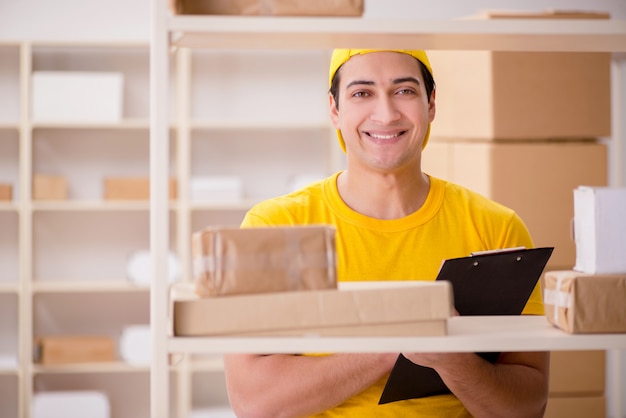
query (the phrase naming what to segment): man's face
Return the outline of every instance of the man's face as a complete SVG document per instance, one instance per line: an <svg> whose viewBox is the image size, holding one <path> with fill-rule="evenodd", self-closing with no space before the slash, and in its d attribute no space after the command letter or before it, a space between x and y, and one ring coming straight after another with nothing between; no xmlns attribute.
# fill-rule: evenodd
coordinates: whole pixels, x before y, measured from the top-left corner
<svg viewBox="0 0 626 418"><path fill-rule="evenodd" d="M351 57L340 69L339 101L338 107L331 96L331 118L335 128L341 130L346 146L346 150L349 164L362 164L379 171L391 172L415 163L419 165L423 140L430 122L434 119L435 112L434 97L429 104L419 64L415 58L406 54L394 52L374 52Z"/></svg>

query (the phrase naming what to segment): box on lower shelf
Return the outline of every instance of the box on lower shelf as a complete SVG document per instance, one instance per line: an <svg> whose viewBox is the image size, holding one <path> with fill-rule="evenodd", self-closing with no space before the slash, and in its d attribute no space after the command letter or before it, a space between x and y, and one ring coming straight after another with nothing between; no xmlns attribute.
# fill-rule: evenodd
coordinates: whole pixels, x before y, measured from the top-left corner
<svg viewBox="0 0 626 418"><path fill-rule="evenodd" d="M106 336L48 336L38 338L35 342L35 362L45 365L53 365L98 362L111 362L117 360L117 349L116 344L113 338Z"/></svg>
<svg viewBox="0 0 626 418"><path fill-rule="evenodd" d="M362 16L364 9L364 0L318 0L314 1L306 0L240 0L236 1L226 0L170 0L170 10L176 14L206 14L229 15L265 15L288 16Z"/></svg>
<svg viewBox="0 0 626 418"><path fill-rule="evenodd" d="M287 336L320 335L329 336L397 336L420 335L446 335L447 320L452 312L452 287L447 281L427 282L382 282L379 286L369 286L359 289L356 281L340 289L295 291L246 295L224 296L199 298L195 293L191 283L179 283L172 285L170 295L173 319L173 335L180 336L248 335Z"/></svg>

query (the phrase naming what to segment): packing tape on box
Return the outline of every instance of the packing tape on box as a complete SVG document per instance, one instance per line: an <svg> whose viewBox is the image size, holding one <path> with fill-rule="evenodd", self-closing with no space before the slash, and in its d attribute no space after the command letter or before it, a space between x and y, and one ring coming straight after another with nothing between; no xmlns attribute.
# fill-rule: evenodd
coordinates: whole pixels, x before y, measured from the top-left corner
<svg viewBox="0 0 626 418"><path fill-rule="evenodd" d="M556 282L555 289L544 289L544 304L554 306L553 313L554 322L558 324L559 314L560 308L571 308L573 299L571 294L569 292L561 291L561 287L564 277L558 277Z"/></svg>
<svg viewBox="0 0 626 418"><path fill-rule="evenodd" d="M198 276L206 273L211 274L215 274L218 280L217 287L221 287L221 280L223 280L223 274L230 271L242 271L248 269L269 269L279 267L284 268L287 272L287 276L293 289L298 289L302 272L307 269L314 269L327 268L329 271L329 278L334 278L334 255L330 252L323 252L302 254L295 249L292 249L279 257L271 257L266 254L251 254L231 256L206 255L194 258L194 274Z"/></svg>

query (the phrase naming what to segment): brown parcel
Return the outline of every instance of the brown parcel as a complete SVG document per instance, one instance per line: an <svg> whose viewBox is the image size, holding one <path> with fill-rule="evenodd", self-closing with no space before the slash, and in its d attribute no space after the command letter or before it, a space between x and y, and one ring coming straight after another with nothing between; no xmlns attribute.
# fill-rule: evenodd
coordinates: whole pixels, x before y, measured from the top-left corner
<svg viewBox="0 0 626 418"><path fill-rule="evenodd" d="M606 52L494 51L438 51L428 51L437 86L437 117L431 132L433 137L457 138L473 140L517 140L582 139L610 136L611 128L611 54ZM490 19L513 18L548 18L609 19L607 14L582 12L578 13L545 13L513 15L491 14L486 17Z"/></svg>
<svg viewBox="0 0 626 418"><path fill-rule="evenodd" d="M148 200L150 197L150 181L148 177L109 177L104 179L104 199L109 200ZM175 199L177 195L177 184L175 179L169 179L169 199Z"/></svg>
<svg viewBox="0 0 626 418"><path fill-rule="evenodd" d="M618 274L590 275L570 270L546 272L544 278L544 295L545 315L550 323L570 333L626 333L626 277L626 273Z"/></svg>
<svg viewBox="0 0 626 418"><path fill-rule="evenodd" d="M0 183L0 201L8 201L12 200L12 186L13 185L9 184Z"/></svg>
<svg viewBox="0 0 626 418"><path fill-rule="evenodd" d="M230 15L265 15L288 16L362 16L364 8L364 0L238 0L170 0L170 8L174 14L207 14Z"/></svg>
<svg viewBox="0 0 626 418"><path fill-rule="evenodd" d="M32 191L32 198L36 200L64 200L68 198L68 183L65 177L57 175L50 175L36 174L33 176Z"/></svg>
<svg viewBox="0 0 626 418"><path fill-rule="evenodd" d="M97 362L107 362L116 360L116 344L112 337L104 336L50 336L38 338L36 342L36 350L35 361L45 365Z"/></svg>
<svg viewBox="0 0 626 418"><path fill-rule="evenodd" d="M376 288L284 292L210 298L199 298L188 284L182 283L174 284L171 289L174 336L245 335L270 336L298 336L311 335L334 336L396 336L419 335L445 335L447 321L452 311L452 291L448 281L434 282L403 282L399 285Z"/></svg>
<svg viewBox="0 0 626 418"><path fill-rule="evenodd" d="M306 226L268 227L247 228L209 227L192 234L192 252L194 279L197 294L201 296L210 296L303 290L336 288L336 265L335 230L332 226L316 225Z"/></svg>

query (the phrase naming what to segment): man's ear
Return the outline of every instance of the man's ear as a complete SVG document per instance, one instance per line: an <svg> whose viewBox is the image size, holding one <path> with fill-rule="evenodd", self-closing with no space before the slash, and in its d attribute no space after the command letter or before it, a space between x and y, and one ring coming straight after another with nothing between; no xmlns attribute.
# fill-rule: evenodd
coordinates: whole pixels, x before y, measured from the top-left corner
<svg viewBox="0 0 626 418"><path fill-rule="evenodd" d="M329 105L330 117L332 122L335 129L339 129L339 115L338 111L337 104L332 94L329 93Z"/></svg>
<svg viewBox="0 0 626 418"><path fill-rule="evenodd" d="M436 89L433 89L431 93L431 97L430 98L428 107L429 117L429 122L433 122L435 118L436 110L436 99L435 101L436 95Z"/></svg>

